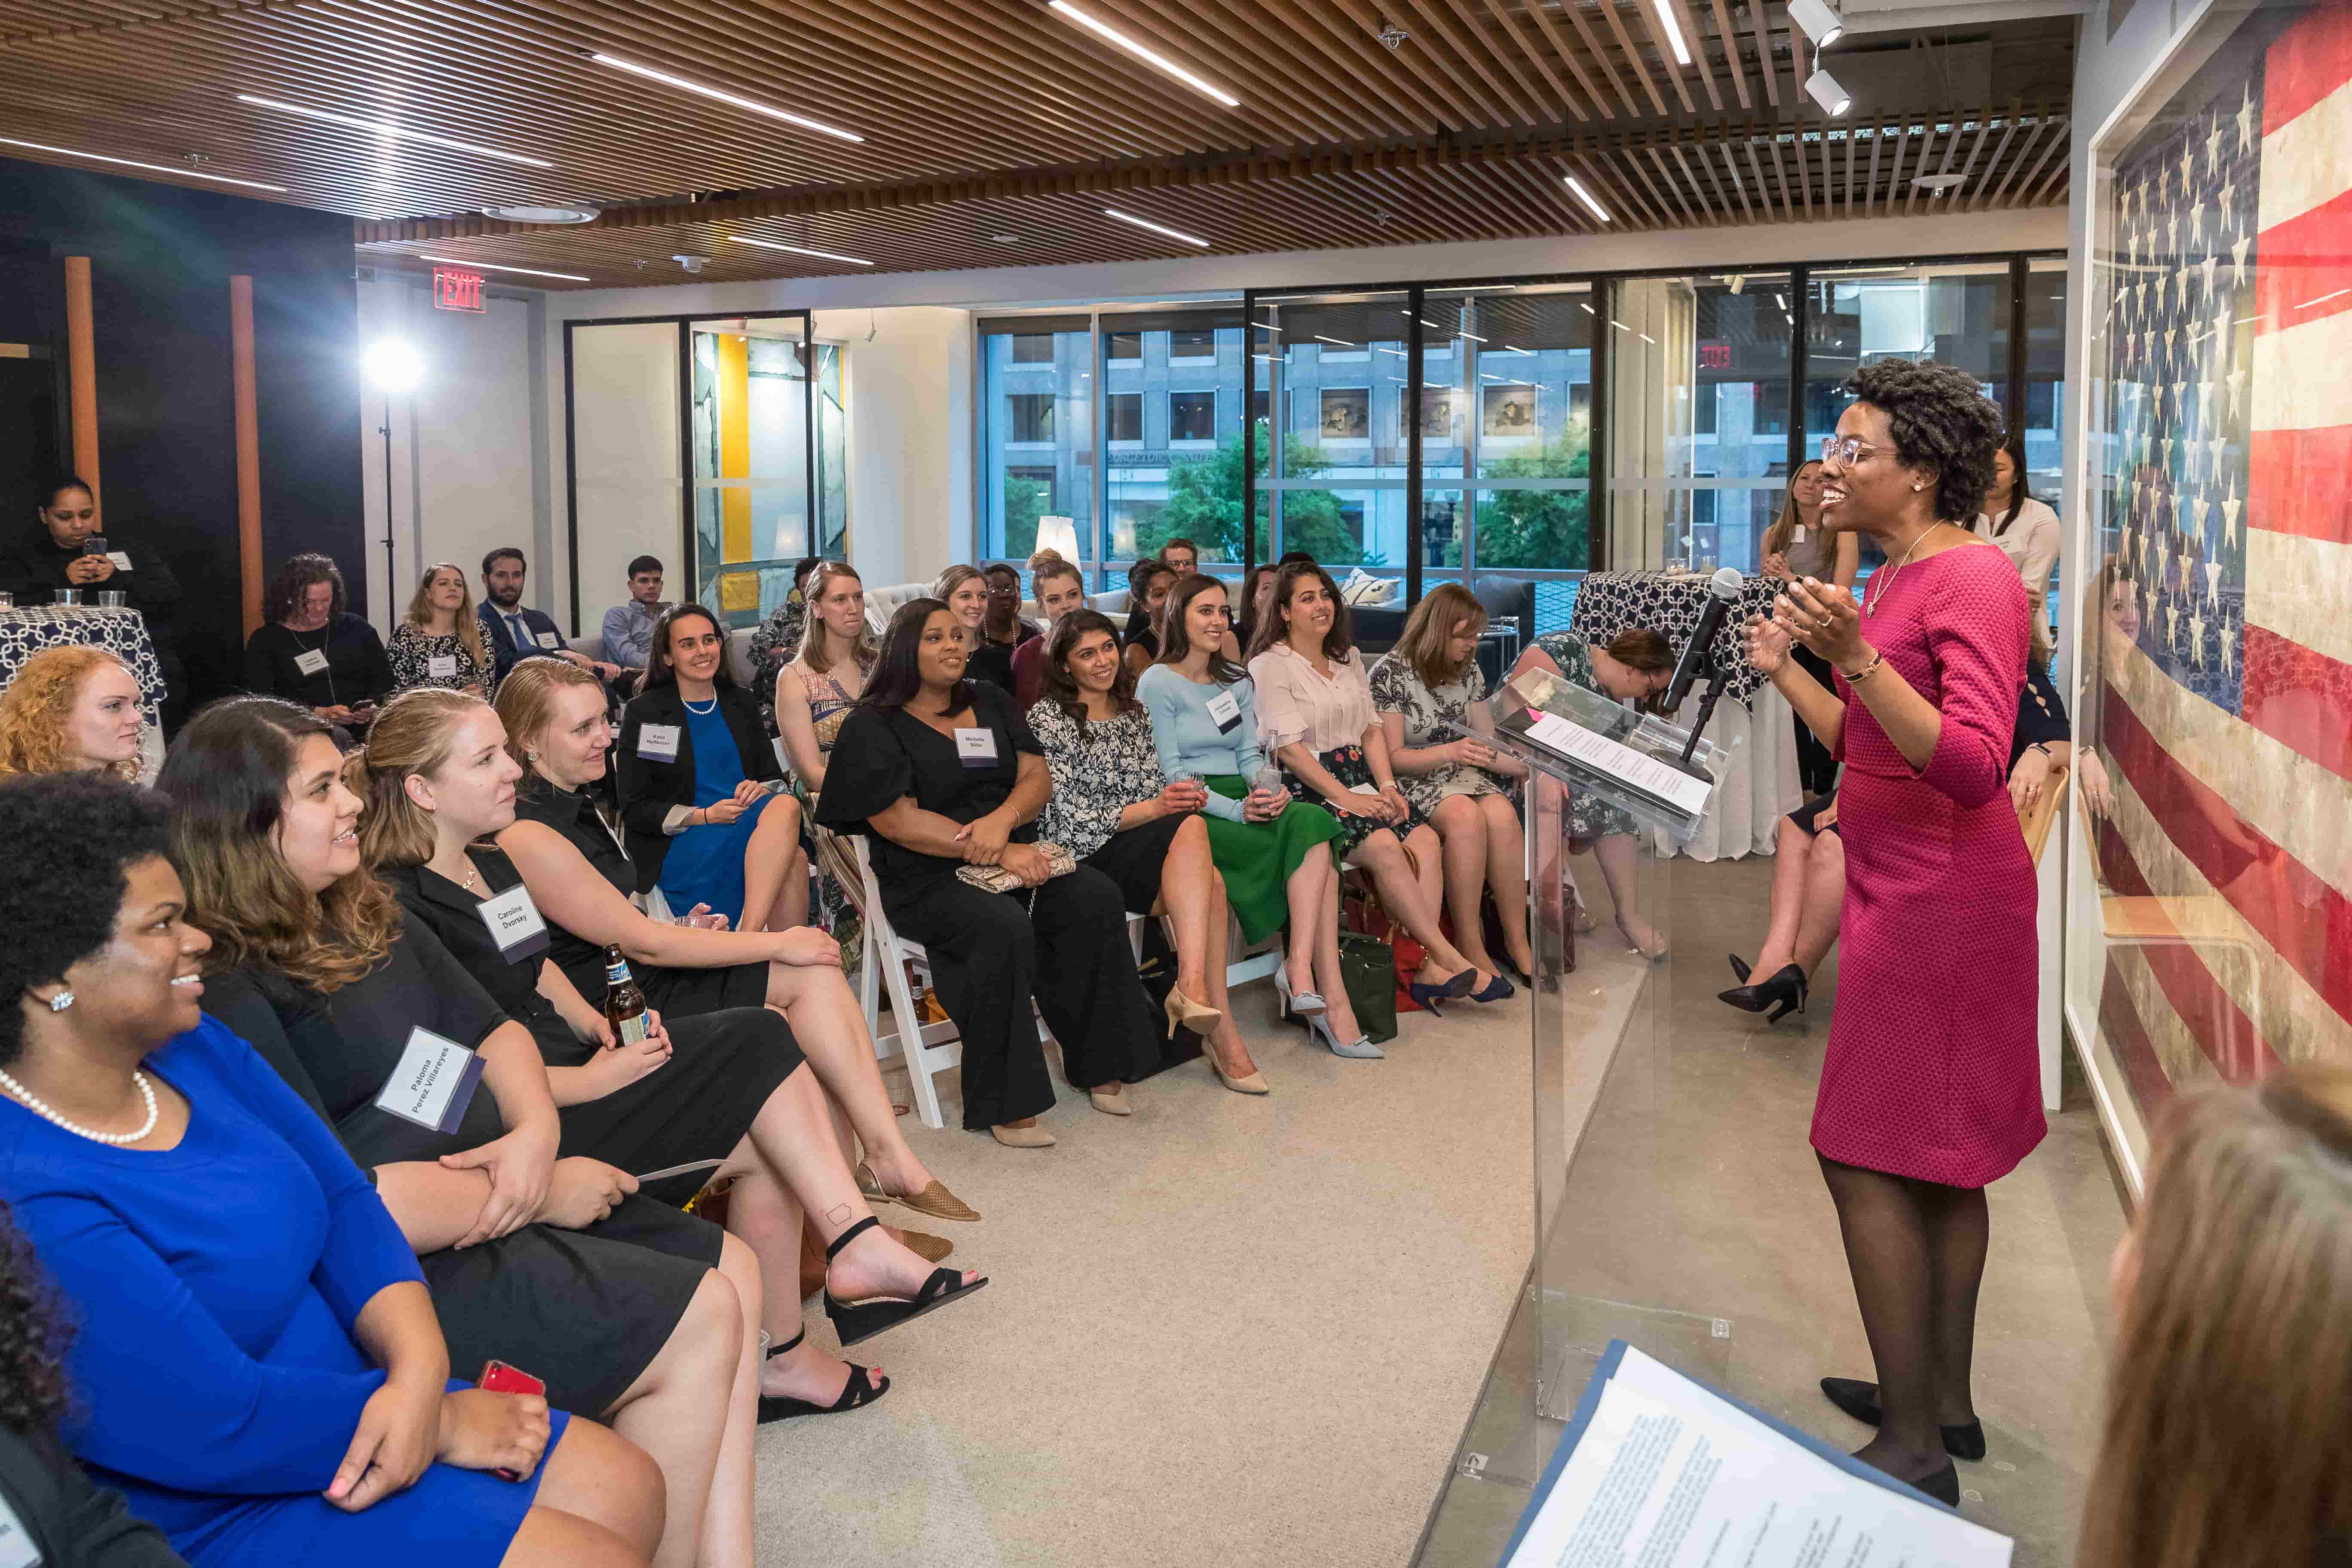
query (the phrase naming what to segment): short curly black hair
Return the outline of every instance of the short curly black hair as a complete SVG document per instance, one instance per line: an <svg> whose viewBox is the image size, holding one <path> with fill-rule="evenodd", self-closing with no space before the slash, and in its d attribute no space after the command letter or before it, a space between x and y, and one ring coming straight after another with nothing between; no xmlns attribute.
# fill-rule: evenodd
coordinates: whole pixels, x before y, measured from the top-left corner
<svg viewBox="0 0 2352 1568"><path fill-rule="evenodd" d="M150 858L166 855L171 843L168 803L153 792L100 773L16 776L0 782L0 843L9 846L11 874L0 879L0 991L12 1005L0 1008L0 1068L15 1062L24 1047L23 1004L31 987L60 980L68 968L110 942L128 885L127 868Z"/></svg>
<svg viewBox="0 0 2352 1568"><path fill-rule="evenodd" d="M2004 420L2000 408L1985 395L1973 374L1931 360L1910 361L1892 357L1865 364L1847 377L1843 390L1888 415L1896 462L1935 473L1935 516L1970 527L1993 478L1994 457L2004 437Z"/></svg>

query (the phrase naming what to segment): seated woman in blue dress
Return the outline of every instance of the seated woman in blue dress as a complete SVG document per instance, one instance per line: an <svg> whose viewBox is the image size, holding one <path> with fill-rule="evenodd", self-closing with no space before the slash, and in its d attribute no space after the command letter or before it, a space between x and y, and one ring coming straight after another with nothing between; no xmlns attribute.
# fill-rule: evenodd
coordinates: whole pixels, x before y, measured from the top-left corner
<svg viewBox="0 0 2352 1568"><path fill-rule="evenodd" d="M207 937L186 923L163 801L118 780L76 775L17 780L0 787L0 833L25 858L0 888L0 1188L78 1323L68 1363L76 1411L64 1434L75 1455L193 1563L406 1564L624 1568L648 1561L665 1516L661 1477L646 1457L611 1433L530 1396L486 1393L449 1380L450 1360L410 1245L332 1133L252 1049L199 1010Z"/></svg>
<svg viewBox="0 0 2352 1568"><path fill-rule="evenodd" d="M625 707L617 748L617 799L641 894L658 889L677 914L700 904L742 931L785 930L806 923L808 864L800 842L801 807L782 791L783 772L761 721L757 699L737 686L724 668L725 634L709 610L689 603L673 606L653 628L649 661L641 693Z"/></svg>

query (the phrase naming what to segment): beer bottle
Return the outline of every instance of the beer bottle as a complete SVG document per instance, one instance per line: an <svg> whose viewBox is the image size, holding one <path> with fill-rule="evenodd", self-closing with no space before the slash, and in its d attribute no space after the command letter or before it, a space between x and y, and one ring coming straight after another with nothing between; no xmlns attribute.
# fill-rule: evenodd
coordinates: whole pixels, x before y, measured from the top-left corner
<svg viewBox="0 0 2352 1568"><path fill-rule="evenodd" d="M616 1047L642 1043L648 1036L647 1005L642 990L633 979L626 959L617 945L608 944L604 952L608 990L604 1003L604 1015L613 1033Z"/></svg>

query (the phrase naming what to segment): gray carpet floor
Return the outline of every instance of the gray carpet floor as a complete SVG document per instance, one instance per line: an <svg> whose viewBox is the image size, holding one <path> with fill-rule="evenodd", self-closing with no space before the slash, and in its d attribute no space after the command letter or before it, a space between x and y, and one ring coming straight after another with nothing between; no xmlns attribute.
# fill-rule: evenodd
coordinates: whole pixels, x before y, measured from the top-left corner
<svg viewBox="0 0 2352 1568"><path fill-rule="evenodd" d="M982 1296L858 1347L897 1382L872 1409L763 1428L759 1442L761 1563L772 1565L1294 1565L1384 1568L1409 1561L1495 1352L1533 1247L1528 1000L1405 1016L1386 1062L1343 1062L1274 1022L1271 986L1259 981L1237 994L1236 1008L1275 1093L1261 1100L1229 1093L1197 1062L1129 1089L1136 1115L1112 1119L1068 1090L1045 1122L1061 1142L1043 1152L1003 1150L982 1135L908 1128L938 1174L986 1216L980 1225L928 1225L956 1241L955 1262L992 1275ZM2003 1264L1988 1281L1979 1399L1990 1422L2032 1433L2045 1502L2003 1522L2021 1536L2021 1562L2061 1563L2095 1431L2104 1257L2122 1222L2079 1090L2044 1150L1995 1195ZM1824 973L1806 1022L1769 1032L1712 1002L1726 946L1752 952L1771 868L1761 860L1675 867L1674 962L1652 973L1677 1030L1721 1030L1725 1057L1751 1066L1686 1086L1736 1135L1763 1136L1759 1106L1790 1122L1786 1183L1756 1194L1763 1235L1780 1235L1783 1259L1820 1273L1821 1321L1763 1375L1797 1388L1826 1365L1868 1373L1830 1210L1801 1143L1835 973ZM1628 961L1590 949L1588 980ZM812 1338L831 1340L812 1303Z"/></svg>

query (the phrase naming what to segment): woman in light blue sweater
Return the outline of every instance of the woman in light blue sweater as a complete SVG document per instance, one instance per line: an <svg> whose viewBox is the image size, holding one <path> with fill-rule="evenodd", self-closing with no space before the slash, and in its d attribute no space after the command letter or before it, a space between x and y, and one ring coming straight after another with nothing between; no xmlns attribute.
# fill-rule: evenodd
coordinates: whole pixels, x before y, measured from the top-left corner
<svg viewBox="0 0 2352 1568"><path fill-rule="evenodd" d="M1259 749L1250 679L1220 649L1225 628L1225 588L1216 579L1194 574L1171 590L1162 617L1160 658L1140 677L1136 690L1150 714L1162 773L1170 779L1198 778L1208 788L1205 808L1212 854L1247 941L1257 943L1289 923L1286 961L1275 978L1286 1007L1340 1055L1376 1058L1385 1054L1365 1038L1349 1005L1339 969L1336 857L1324 847L1339 837L1339 824L1327 813L1293 802Z"/></svg>

